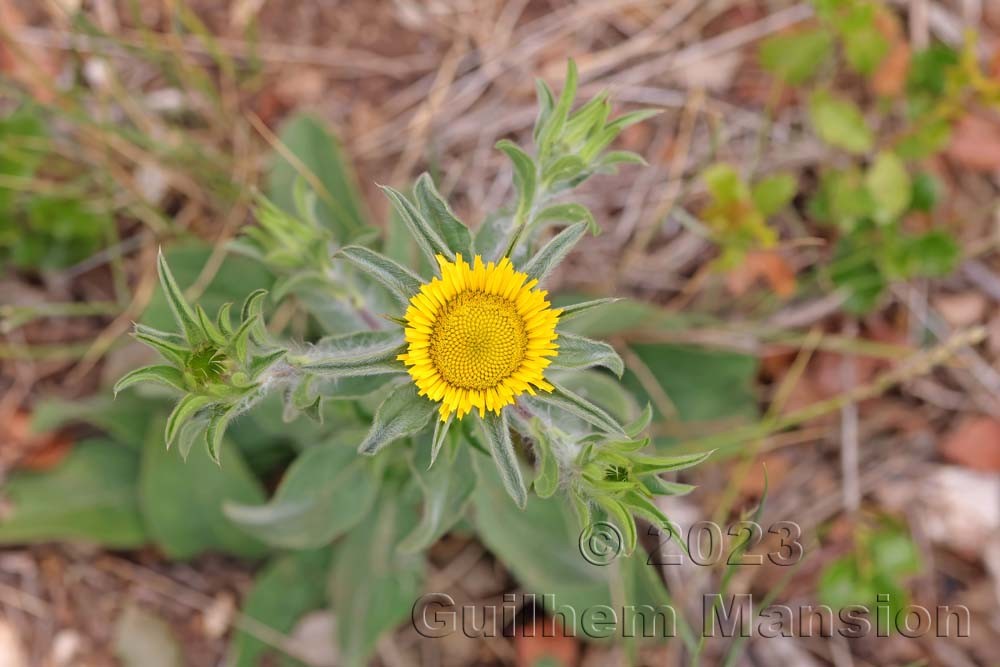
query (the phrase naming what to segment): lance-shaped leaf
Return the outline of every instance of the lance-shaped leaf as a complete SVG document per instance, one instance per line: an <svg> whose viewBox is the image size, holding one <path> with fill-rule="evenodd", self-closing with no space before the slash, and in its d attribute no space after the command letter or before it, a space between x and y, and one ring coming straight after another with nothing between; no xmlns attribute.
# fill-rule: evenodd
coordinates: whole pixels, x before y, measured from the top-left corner
<svg viewBox="0 0 1000 667"><path fill-rule="evenodd" d="M354 377L399 372L406 370L395 358L404 350L405 340L402 334L396 331L378 331L376 332L365 332L325 338L306 354L289 358L292 364L318 375L329 377Z"/></svg>
<svg viewBox="0 0 1000 667"><path fill-rule="evenodd" d="M128 387L141 382L152 382L168 386L182 391L186 391L183 373L175 367L163 365L154 365L133 370L120 379L113 388L113 393L117 395L122 390Z"/></svg>
<svg viewBox="0 0 1000 667"><path fill-rule="evenodd" d="M267 294L267 290L261 289L257 289L247 296L241 308L241 322L251 321L253 324L250 330L251 339L262 343L266 337L266 332L263 325L263 299Z"/></svg>
<svg viewBox="0 0 1000 667"><path fill-rule="evenodd" d="M530 277L542 281L568 254L585 233L587 228L587 223L580 222L570 226L560 232L541 248L521 269L525 273Z"/></svg>
<svg viewBox="0 0 1000 667"><path fill-rule="evenodd" d="M620 378L624 372L624 363L612 346L606 343L573 334L560 333L557 340L559 347L559 352L557 357L553 359L552 367L569 370L578 370L600 366L609 369Z"/></svg>
<svg viewBox="0 0 1000 667"><path fill-rule="evenodd" d="M414 188L414 194L418 208L425 218L439 233L453 253L462 253L466 258L471 258L471 235L468 228L455 216L447 203L437 190L429 174L425 172L417 178Z"/></svg>
<svg viewBox="0 0 1000 667"><path fill-rule="evenodd" d="M652 421L653 415L653 410L651 404L647 402L639 416L624 427L630 437L636 437L646 429Z"/></svg>
<svg viewBox="0 0 1000 667"><path fill-rule="evenodd" d="M222 439L230 421L238 413L238 404L229 406L222 406L215 408L210 417L205 432L205 440L210 458L217 464L220 464L220 452L222 444Z"/></svg>
<svg viewBox="0 0 1000 667"><path fill-rule="evenodd" d="M536 93L539 110L533 130L533 139L537 144L540 132L543 130L550 115L555 105L555 99L553 94L547 83L540 79L536 79Z"/></svg>
<svg viewBox="0 0 1000 667"><path fill-rule="evenodd" d="M698 465L714 453L713 449L707 452L674 456L651 456L637 455L632 457L632 469L635 474L640 475L648 473L656 473L680 470Z"/></svg>
<svg viewBox="0 0 1000 667"><path fill-rule="evenodd" d="M388 186L380 186L390 199L395 209L406 226L411 235L423 252L432 266L437 266L436 257L439 253L449 260L454 261L455 256L440 233L403 194Z"/></svg>
<svg viewBox="0 0 1000 667"><path fill-rule="evenodd" d="M133 336L138 340L151 347L161 354L164 358L178 366L184 366L189 352L185 341L182 337L139 324L135 324Z"/></svg>
<svg viewBox="0 0 1000 667"><path fill-rule="evenodd" d="M619 527L623 533L624 544L622 545L624 553L628 555L634 551L637 543L637 531L634 519L625 506L621 503L613 498L606 496L597 497L597 503Z"/></svg>
<svg viewBox="0 0 1000 667"><path fill-rule="evenodd" d="M533 159L518 146L507 139L497 142L496 147L509 157L513 165L515 186L518 193L518 204L516 210L514 224L516 228L527 222L529 213L533 205L537 188L537 171Z"/></svg>
<svg viewBox="0 0 1000 667"><path fill-rule="evenodd" d="M535 445L538 468L533 484L536 494L542 498L547 498L552 496L558 488L559 478L559 471L558 462L554 454L552 441L539 420L535 419L532 424L531 431L532 439Z"/></svg>
<svg viewBox="0 0 1000 667"><path fill-rule="evenodd" d="M361 246L347 246L340 249L336 256L343 258L355 267L372 277L387 289L405 307L418 291L423 281L418 275L387 257L381 254Z"/></svg>
<svg viewBox="0 0 1000 667"><path fill-rule="evenodd" d="M360 454L373 455L386 446L395 441L412 435L424 428L437 409L437 404L425 397L419 396L416 386L409 381L392 390L376 411L370 431L357 449Z"/></svg>
<svg viewBox="0 0 1000 667"><path fill-rule="evenodd" d="M177 436L182 426L204 408L218 400L214 397L194 394L186 394L177 404L167 419L164 434L165 441L168 449Z"/></svg>
<svg viewBox="0 0 1000 667"><path fill-rule="evenodd" d="M600 230L591 212L587 207L577 203L565 202L548 206L536 214L533 219L533 224L539 224L544 222L563 221L572 223L581 222L586 222L591 232L596 235Z"/></svg>
<svg viewBox="0 0 1000 667"><path fill-rule="evenodd" d="M563 133L577 90L578 73L575 61L569 60L564 85L559 98L545 122L543 128L539 131L537 141L539 153L543 158L547 156Z"/></svg>
<svg viewBox="0 0 1000 667"><path fill-rule="evenodd" d="M668 481L663 479L656 474L649 474L641 477L640 481L647 491L653 495L674 496L679 496L688 494L696 488L694 485Z"/></svg>
<svg viewBox="0 0 1000 667"><path fill-rule="evenodd" d="M445 456L435 467L430 465L433 444L431 440L424 439L415 450L411 462L411 469L423 495L423 502L421 520L400 543L399 549L406 554L421 551L430 546L462 518L466 506L477 483L476 471L472 461L469 447L463 441L454 450L454 456Z"/></svg>
<svg viewBox="0 0 1000 667"><path fill-rule="evenodd" d="M449 414L448 418L444 421L437 420L431 442L430 456L428 464L428 468L432 467L442 447L446 440L454 419L454 414Z"/></svg>
<svg viewBox="0 0 1000 667"><path fill-rule="evenodd" d="M499 415L489 412L481 419L485 437L505 490L520 508L525 508L527 501L527 493L520 469L517 457L510 434L509 424L506 410L502 410Z"/></svg>
<svg viewBox="0 0 1000 667"><path fill-rule="evenodd" d="M194 312L184 297L171 272L161 249L158 254L157 264L160 283L171 311L189 343L193 344L205 340L205 334L201 329Z"/></svg>
<svg viewBox="0 0 1000 667"><path fill-rule="evenodd" d="M559 323L561 324L597 308L623 301L621 298L601 298L577 303L562 307L559 317Z"/></svg>
<svg viewBox="0 0 1000 667"><path fill-rule="evenodd" d="M373 473L370 461L358 457L353 448L342 441L309 448L290 466L272 499L264 505L226 503L223 507L224 514L249 534L273 546L281 548L300 549L324 546L357 524L365 515L375 499L378 488L378 477Z"/></svg>
<svg viewBox="0 0 1000 667"><path fill-rule="evenodd" d="M556 390L550 393L540 393L530 400L538 401L569 413L585 421L607 433L619 436L628 437L622 426L609 414L604 410L586 399L557 384L553 383Z"/></svg>
<svg viewBox="0 0 1000 667"><path fill-rule="evenodd" d="M641 516L660 528L669 531L670 529L670 522L668 518L653 502L638 493L634 491L628 491L624 496L622 500L626 507L631 510L633 514Z"/></svg>

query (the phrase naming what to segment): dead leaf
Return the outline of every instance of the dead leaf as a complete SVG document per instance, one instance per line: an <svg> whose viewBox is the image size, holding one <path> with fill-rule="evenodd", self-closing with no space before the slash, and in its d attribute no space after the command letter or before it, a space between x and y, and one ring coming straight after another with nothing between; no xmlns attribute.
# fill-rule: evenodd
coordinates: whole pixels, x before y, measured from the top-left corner
<svg viewBox="0 0 1000 667"><path fill-rule="evenodd" d="M979 323L984 319L988 303L985 296L978 292L969 292L943 295L933 300L933 305L948 324L957 329Z"/></svg>
<svg viewBox="0 0 1000 667"><path fill-rule="evenodd" d="M888 97L897 96L903 92L907 79L912 53L908 42L903 34L897 17L889 11L880 11L876 17L876 27L889 43L890 47L889 51L877 68L870 80L871 90L879 95Z"/></svg>
<svg viewBox="0 0 1000 667"><path fill-rule="evenodd" d="M114 644L116 654L124 667L182 667L185 663L181 649L169 625L163 619L131 602L122 612L117 621Z"/></svg>
<svg viewBox="0 0 1000 667"><path fill-rule="evenodd" d="M939 444L940 453L946 460L975 470L1000 472L1000 421L988 416L965 417Z"/></svg>
<svg viewBox="0 0 1000 667"><path fill-rule="evenodd" d="M888 97L898 96L904 91L909 71L912 53L908 43L903 40L893 45L891 49L872 76L871 81L871 89L878 95Z"/></svg>
<svg viewBox="0 0 1000 667"><path fill-rule="evenodd" d="M533 667L546 658L563 667L569 667L576 664L579 657L579 645L575 639L564 632L562 626L553 618L545 617L534 632L534 636L516 635L515 641L518 658L517 667Z"/></svg>
<svg viewBox="0 0 1000 667"><path fill-rule="evenodd" d="M28 663L24 648L17 632L14 627L2 619L0 619L0 667L27 667Z"/></svg>
<svg viewBox="0 0 1000 667"><path fill-rule="evenodd" d="M889 510L912 515L931 541L966 556L977 557L987 545L994 531L1000 528L1000 477L993 473L969 470L959 466L936 466L925 474L887 481L875 489L879 499Z"/></svg>
<svg viewBox="0 0 1000 667"><path fill-rule="evenodd" d="M951 160L968 169L987 172L1000 170L1000 125L995 118L979 114L969 114L962 117L954 129L946 154Z"/></svg>
<svg viewBox="0 0 1000 667"><path fill-rule="evenodd" d="M733 296L740 296L744 294L760 279L764 279L777 296L785 299L795 294L797 284L794 270L784 257L775 251L752 251L747 254L742 264L726 275L726 287Z"/></svg>

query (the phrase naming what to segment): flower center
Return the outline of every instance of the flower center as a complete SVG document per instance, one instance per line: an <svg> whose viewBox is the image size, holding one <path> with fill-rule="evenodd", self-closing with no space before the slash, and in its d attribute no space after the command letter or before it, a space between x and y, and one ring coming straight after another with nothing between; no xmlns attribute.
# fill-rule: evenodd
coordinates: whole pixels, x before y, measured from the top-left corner
<svg viewBox="0 0 1000 667"><path fill-rule="evenodd" d="M515 303L501 296L477 291L466 291L456 295L441 309L433 326L429 349L430 358L442 378L453 386L465 389L486 389L497 386L502 380L509 377L519 368L528 345L528 337L523 319L518 312Z"/></svg>

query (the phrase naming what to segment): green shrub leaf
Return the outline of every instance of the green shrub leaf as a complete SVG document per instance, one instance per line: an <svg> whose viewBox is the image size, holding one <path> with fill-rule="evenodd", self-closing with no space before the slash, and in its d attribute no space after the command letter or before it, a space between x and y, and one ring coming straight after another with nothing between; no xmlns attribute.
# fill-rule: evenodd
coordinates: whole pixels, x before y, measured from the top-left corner
<svg viewBox="0 0 1000 667"><path fill-rule="evenodd" d="M419 395L416 386L411 382L407 382L392 390L376 411L370 431L358 448L359 453L370 456L375 454L386 446L399 439L413 435L425 427L433 414L437 412L438 405L425 397Z"/></svg>
<svg viewBox="0 0 1000 667"><path fill-rule="evenodd" d="M527 494L519 463L510 434L509 424L506 410L502 410L500 414L488 413L481 419L484 435L501 480L508 494L519 508L524 508L527 501Z"/></svg>

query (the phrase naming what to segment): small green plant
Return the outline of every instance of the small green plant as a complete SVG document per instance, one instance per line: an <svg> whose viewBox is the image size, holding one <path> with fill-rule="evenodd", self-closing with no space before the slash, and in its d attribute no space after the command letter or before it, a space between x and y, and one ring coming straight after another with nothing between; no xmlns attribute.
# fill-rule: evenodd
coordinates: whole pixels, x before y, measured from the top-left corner
<svg viewBox="0 0 1000 667"><path fill-rule="evenodd" d="M908 606L909 600L905 584L907 578L920 572L921 564L917 548L905 527L884 519L872 525L863 526L857 532L856 542L852 551L826 565L821 574L817 592L823 603L839 609L852 605L861 605L870 609L873 619L879 616L874 610L878 605L888 605L890 624L884 631L888 632L893 626L891 619L895 619L898 611Z"/></svg>
<svg viewBox="0 0 1000 667"><path fill-rule="evenodd" d="M945 149L956 121L972 103L994 107L1000 100L1000 86L981 71L971 36L961 53L937 43L911 56L901 40L897 19L875 0L814 0L818 20L793 32L770 37L759 46L759 62L774 78L777 93L784 87L800 89L807 100L807 114L813 132L838 156L833 165L819 168L817 188L806 197L805 214L830 227L836 236L832 258L819 277L846 292L848 309L862 314L875 307L891 282L913 278L944 276L957 264L960 252L952 232L940 224L927 225L937 215L941 188L922 162ZM731 269L740 262L746 249L766 248L776 243L776 231L766 225L767 215L747 203L754 199L732 171L717 166L705 173L713 203L702 215L723 250L722 265ZM837 75L843 68L865 80L880 99L874 112L868 113L836 88ZM797 195L794 185L786 198ZM874 128L887 129L882 137Z"/></svg>
<svg viewBox="0 0 1000 667"><path fill-rule="evenodd" d="M58 270L84 260L106 244L113 227L111 217L101 207L101 197L93 195L94 185L85 179L69 182L64 178L65 162L55 154L42 111L29 103L0 119L0 271L7 266L28 270Z"/></svg>
<svg viewBox="0 0 1000 667"><path fill-rule="evenodd" d="M573 111L577 71L572 63L558 99L541 81L533 155L508 140L497 145L511 160L518 199L508 209L497 213L474 234L454 213L426 173L418 178L410 195L383 186L395 210L395 224L419 247L422 261L413 269L378 250L378 238L366 224L354 224L359 206L307 186L308 174L294 179L287 209L261 197L255 225L234 248L264 263L277 277L273 298L299 300L321 329L312 342L292 342L269 333L263 319L264 291L249 295L235 324L225 303L213 319L200 305L189 305L163 254L159 259L160 283L179 331L168 332L137 324L134 336L160 353L165 363L135 370L118 381L115 391L150 381L183 393L166 422L163 440L186 457L199 442L224 468L223 438L235 419L279 395L287 421L302 415L342 428L337 444L306 449L290 468L268 504L226 503L226 517L256 539L277 548L317 549L341 539L342 551L368 550L374 528L395 534L387 552L396 563L384 573L394 578L419 571L419 555L461 519L466 502L493 479L518 509L529 507L529 484L540 502L548 498L574 509L581 529L604 519L619 525L626 555L637 547L637 517L665 527L669 522L653 498L690 492L690 487L660 479L659 474L698 465L708 454L664 456L649 451L650 440L641 436L654 413L635 410L628 392L595 369L623 375L624 362L610 345L563 329L566 323L609 306L615 299L579 302L555 308L539 285L597 222L586 208L566 196L590 176L643 160L632 153L605 150L622 129L651 115L645 110L611 118L609 98L602 94ZM413 603L417 588L392 584L392 594L360 646L342 637L352 665L364 658L379 631L392 625ZM312 133L309 120L295 131ZM603 391L590 388L599 378ZM369 581L378 597L380 584Z"/></svg>

